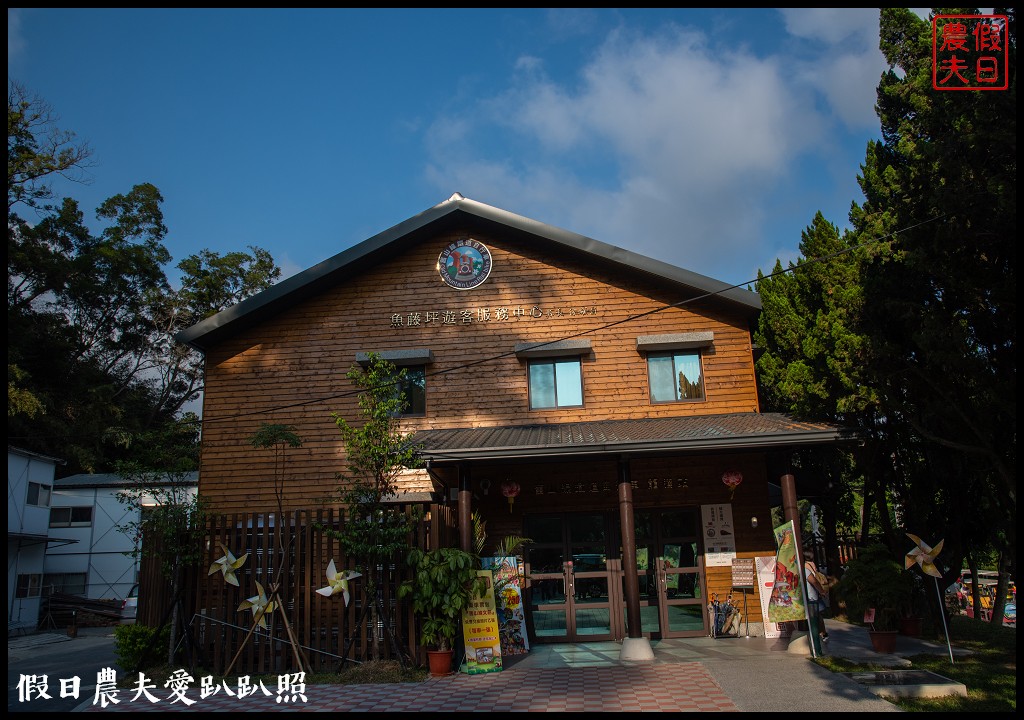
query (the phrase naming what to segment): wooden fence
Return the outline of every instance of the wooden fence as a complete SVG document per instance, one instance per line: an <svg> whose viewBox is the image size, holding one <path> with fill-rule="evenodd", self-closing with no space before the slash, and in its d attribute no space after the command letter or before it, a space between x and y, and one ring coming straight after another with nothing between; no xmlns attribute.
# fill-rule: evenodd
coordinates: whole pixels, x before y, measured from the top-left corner
<svg viewBox="0 0 1024 720"><path fill-rule="evenodd" d="M336 509L290 511L279 524L272 513L242 513L213 517L208 524L205 561L189 573L183 588L182 622L186 631L181 648L190 665L220 675L230 668L233 675L279 674L298 671L284 620L288 622L311 671L334 672L347 662L362 662L371 658L373 633L377 636L382 659L398 659L399 654L419 665L426 661L425 649L418 646L418 627L409 603L396 597L399 584L410 576L403 552L379 568L379 596L390 625L372 628L363 578L349 583L350 602L346 607L342 594L325 597L315 591L328 585L326 570L331 559L339 572L355 569L354 559L345 557L338 542L321 528L338 529L343 519ZM454 508L439 505L413 504L397 506L412 519L417 506L424 513L410 534L410 545L426 549L457 545ZM159 574L158 564L144 565L140 582L139 623L159 626L169 618L168 584ZM254 627L254 612L238 606L258 594L257 582L269 597L276 578L280 577L281 610L266 614L267 628ZM228 584L220 571L209 575L209 566L224 555L223 545L237 557L248 556L236 573L239 586ZM144 589L157 595L146 599ZM389 643L388 630L398 646Z"/></svg>

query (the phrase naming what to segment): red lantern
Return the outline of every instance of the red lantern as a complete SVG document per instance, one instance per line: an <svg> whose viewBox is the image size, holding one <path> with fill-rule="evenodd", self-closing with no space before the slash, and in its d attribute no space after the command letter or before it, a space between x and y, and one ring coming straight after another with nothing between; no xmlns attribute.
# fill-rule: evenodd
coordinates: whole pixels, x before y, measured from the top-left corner
<svg viewBox="0 0 1024 720"><path fill-rule="evenodd" d="M734 495L735 489L741 484L743 479L742 475L739 471L731 470L725 472L722 477L722 482L730 488L730 500L732 500Z"/></svg>
<svg viewBox="0 0 1024 720"><path fill-rule="evenodd" d="M508 480L502 483L502 493L508 500L510 508L510 514L512 511L512 507L514 503L514 499L520 494L520 485L516 482Z"/></svg>

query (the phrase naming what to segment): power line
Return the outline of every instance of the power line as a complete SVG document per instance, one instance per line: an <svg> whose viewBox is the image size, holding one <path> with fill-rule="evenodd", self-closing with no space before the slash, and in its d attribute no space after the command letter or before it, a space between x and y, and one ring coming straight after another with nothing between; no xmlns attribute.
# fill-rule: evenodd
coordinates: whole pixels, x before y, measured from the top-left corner
<svg viewBox="0 0 1024 720"><path fill-rule="evenodd" d="M856 244L816 258L806 260L798 264L771 273L760 278L728 286L719 290L707 292L691 298L663 306L592 328L551 340L536 343L529 348L536 349L556 343L578 338L593 333L602 331L674 308L680 308L735 289L741 289L752 284L816 264L824 262L844 254L870 246L885 243L899 234L913 230L923 225L946 218L942 216L928 219L879 238ZM367 390L350 390L344 392L313 399L212 419L197 419L188 422L202 425L207 423L232 421L242 418L316 404L360 394ZM511 350L449 368L425 374L425 379L460 371L515 355L517 351Z"/></svg>
<svg viewBox="0 0 1024 720"><path fill-rule="evenodd" d="M534 349L604 330L659 313L669 309L682 307L736 289L741 289L761 281L784 275L811 265L822 263L842 255L871 246L885 243L899 235L936 221L945 219L947 215L941 215L892 232L882 237L855 244L825 255L804 260L756 279L735 284L674 303L666 305L593 328L561 337L557 339L539 342L529 347ZM327 402L364 393L366 389L347 391L317 398L213 419L184 419L182 424L203 426L209 423L232 421L242 418ZM514 349L443 370L425 374L426 379L462 370L515 355ZM39 435L30 437L17 437L9 436L9 440L19 440L40 439ZM50 439L62 438L66 436L50 436Z"/></svg>

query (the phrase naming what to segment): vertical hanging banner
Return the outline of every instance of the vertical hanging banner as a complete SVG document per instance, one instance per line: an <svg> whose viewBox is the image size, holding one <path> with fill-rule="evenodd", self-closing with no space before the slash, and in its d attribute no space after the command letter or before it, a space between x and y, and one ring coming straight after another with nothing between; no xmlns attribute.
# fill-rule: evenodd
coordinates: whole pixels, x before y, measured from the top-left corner
<svg viewBox="0 0 1024 720"><path fill-rule="evenodd" d="M772 556L759 556L755 558L757 583L763 620L765 638L773 639L781 636L779 624L769 619L769 604L774 584L776 558Z"/></svg>
<svg viewBox="0 0 1024 720"><path fill-rule="evenodd" d="M775 567L775 576L768 608L768 619L776 623L805 620L806 616L800 575L802 564L795 541L794 526L792 520L774 529L777 548Z"/></svg>
<svg viewBox="0 0 1024 720"><path fill-rule="evenodd" d="M466 663L461 667L466 674L479 674L502 671L502 658L498 623L495 604L493 573L489 570L480 570L477 575L486 579L487 589L483 597L473 598L463 613L463 625Z"/></svg>
<svg viewBox="0 0 1024 720"><path fill-rule="evenodd" d="M522 597L522 586L517 558L513 557L482 558L483 568L493 571L495 594L495 601L499 630L501 652L503 657L508 656L528 654L529 648Z"/></svg>

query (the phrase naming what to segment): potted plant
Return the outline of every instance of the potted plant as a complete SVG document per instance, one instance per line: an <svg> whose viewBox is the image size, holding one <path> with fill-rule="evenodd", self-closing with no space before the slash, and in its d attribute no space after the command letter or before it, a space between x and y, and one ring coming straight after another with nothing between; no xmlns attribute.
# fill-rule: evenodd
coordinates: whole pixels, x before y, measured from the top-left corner
<svg viewBox="0 0 1024 720"><path fill-rule="evenodd" d="M872 644L878 652L892 653L900 619L909 613L912 605L913 591L913 578L882 544L876 542L860 550L855 558L850 561L834 591L845 605L847 617L850 621L868 623Z"/></svg>
<svg viewBox="0 0 1024 720"><path fill-rule="evenodd" d="M922 576L918 573L911 573L912 592L910 601L906 610L899 620L898 624L899 634L911 637L921 637L927 600L927 590Z"/></svg>
<svg viewBox="0 0 1024 720"><path fill-rule="evenodd" d="M460 627L462 614L474 597L482 597L486 590L486 580L478 574L479 558L472 553L453 548L438 548L430 551L412 549L407 560L413 569L413 577L402 584L399 590L399 597L412 596L414 612L420 617L420 643L428 648L431 675L450 674L455 638Z"/></svg>

